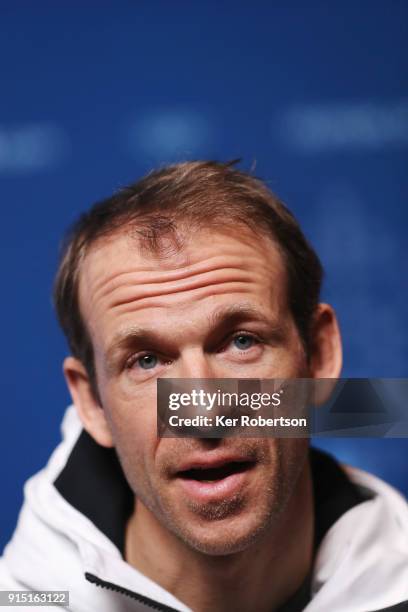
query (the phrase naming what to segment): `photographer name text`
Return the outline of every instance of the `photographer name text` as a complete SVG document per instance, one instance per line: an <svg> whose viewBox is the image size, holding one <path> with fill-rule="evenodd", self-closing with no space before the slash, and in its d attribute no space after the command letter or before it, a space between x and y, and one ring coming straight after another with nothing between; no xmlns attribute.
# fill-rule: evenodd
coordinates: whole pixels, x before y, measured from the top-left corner
<svg viewBox="0 0 408 612"><path fill-rule="evenodd" d="M266 418L259 415L251 417L247 415L242 415L239 417L227 417L223 415L217 415L215 418L203 415L197 415L191 418L185 417L180 417L177 415L171 415L168 421L171 427L217 427L307 427L307 418L301 418L272 417Z"/></svg>

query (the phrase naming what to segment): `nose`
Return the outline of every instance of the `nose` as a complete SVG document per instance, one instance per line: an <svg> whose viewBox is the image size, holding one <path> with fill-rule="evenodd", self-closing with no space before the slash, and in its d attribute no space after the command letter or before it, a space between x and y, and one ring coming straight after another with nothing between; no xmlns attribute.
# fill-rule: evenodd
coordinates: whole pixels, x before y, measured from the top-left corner
<svg viewBox="0 0 408 612"><path fill-rule="evenodd" d="M215 380L222 377L221 373L217 371L214 363L211 359L211 355L206 354L201 347L188 347L181 352L176 371L173 376L180 379L191 379L182 387L178 388L178 392L189 392L193 389L200 391L214 393L215 390L214 383L206 382L205 379ZM174 436L178 435L182 437L193 438L200 440L200 446L212 448L219 444L221 437L218 433L215 437L211 422L216 412L216 406L211 412L200 406L182 407L182 416L193 419L198 416L208 418L209 422L203 421L197 422L197 424L185 426L179 425L171 430ZM197 380L201 381L196 385Z"/></svg>
<svg viewBox="0 0 408 612"><path fill-rule="evenodd" d="M182 378L190 378L201 379L216 378L216 375L212 366L209 355L207 355L199 348L194 347L185 350L181 356L177 373L177 377Z"/></svg>

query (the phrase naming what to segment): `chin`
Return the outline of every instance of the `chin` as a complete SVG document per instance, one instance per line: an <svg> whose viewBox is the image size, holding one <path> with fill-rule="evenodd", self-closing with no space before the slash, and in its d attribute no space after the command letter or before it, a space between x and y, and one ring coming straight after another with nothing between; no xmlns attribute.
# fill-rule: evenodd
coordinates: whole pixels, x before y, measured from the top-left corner
<svg viewBox="0 0 408 612"><path fill-rule="evenodd" d="M190 529L183 528L178 530L178 536L190 548L207 555L218 556L223 556L235 554L246 550L259 541L264 536L271 524L271 517L257 517L256 521L254 515L250 516L241 516L236 516L195 526L190 525Z"/></svg>

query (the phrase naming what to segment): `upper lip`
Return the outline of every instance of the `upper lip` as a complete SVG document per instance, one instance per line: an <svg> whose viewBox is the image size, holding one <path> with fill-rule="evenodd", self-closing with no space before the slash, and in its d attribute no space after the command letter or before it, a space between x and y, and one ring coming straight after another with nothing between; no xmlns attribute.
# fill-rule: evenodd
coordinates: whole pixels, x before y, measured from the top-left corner
<svg viewBox="0 0 408 612"><path fill-rule="evenodd" d="M254 459L244 455L232 454L214 455L210 456L206 455L201 455L193 456L178 466L176 474L194 469L205 469L218 468L230 463L237 462L249 462L253 463Z"/></svg>

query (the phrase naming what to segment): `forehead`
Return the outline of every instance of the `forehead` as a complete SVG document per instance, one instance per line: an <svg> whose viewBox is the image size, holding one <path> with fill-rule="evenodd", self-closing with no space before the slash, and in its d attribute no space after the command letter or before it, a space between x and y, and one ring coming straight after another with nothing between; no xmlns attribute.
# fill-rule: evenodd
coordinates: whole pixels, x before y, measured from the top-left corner
<svg viewBox="0 0 408 612"><path fill-rule="evenodd" d="M79 298L81 311L92 336L111 332L131 319L135 323L152 321L153 314L158 326L165 317L167 324L173 315L178 318L178 325L183 324L179 317L183 312L209 314L209 310L236 301L269 304L277 310L286 305L287 282L283 258L276 244L270 238L258 236L246 228L236 227L228 231L203 229L191 235L182 235L182 248L164 248L164 255L141 248L136 238L128 233L119 234L100 241L89 250L82 264L79 280Z"/></svg>

